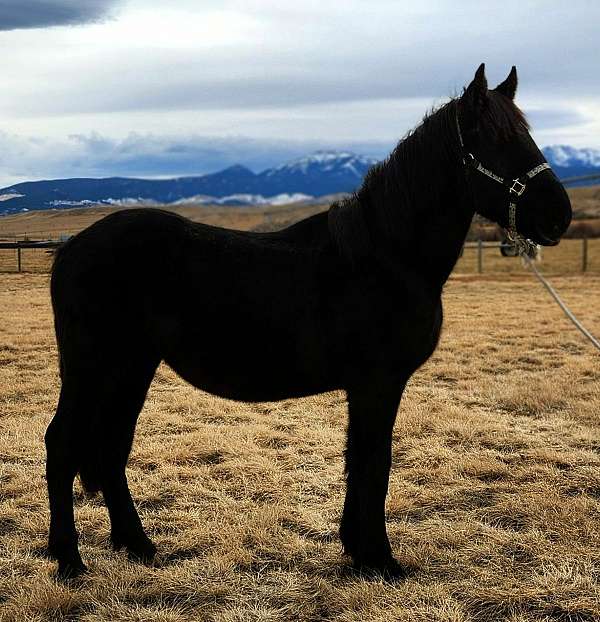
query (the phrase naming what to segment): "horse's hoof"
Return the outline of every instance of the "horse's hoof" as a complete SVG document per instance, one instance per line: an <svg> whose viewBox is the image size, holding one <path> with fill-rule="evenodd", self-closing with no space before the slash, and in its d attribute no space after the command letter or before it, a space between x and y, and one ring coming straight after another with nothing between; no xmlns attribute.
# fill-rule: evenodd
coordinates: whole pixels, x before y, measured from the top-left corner
<svg viewBox="0 0 600 622"><path fill-rule="evenodd" d="M156 556L157 550L156 546L148 539L148 542L141 546L127 546L128 556L130 560L140 562L144 564L151 564Z"/></svg>
<svg viewBox="0 0 600 622"><path fill-rule="evenodd" d="M86 573L88 569L81 560L73 560L66 562L59 562L57 571L56 572L56 579L62 582L70 582Z"/></svg>
<svg viewBox="0 0 600 622"><path fill-rule="evenodd" d="M117 550L124 548L126 549L130 560L141 562L147 564L152 562L156 554L157 549L153 542L144 534L140 536L125 538L112 538L113 548Z"/></svg>
<svg viewBox="0 0 600 622"><path fill-rule="evenodd" d="M398 581L407 577L407 569L398 562L392 555L381 559L354 560L354 567L362 574L370 578L377 579L382 579L386 581Z"/></svg>

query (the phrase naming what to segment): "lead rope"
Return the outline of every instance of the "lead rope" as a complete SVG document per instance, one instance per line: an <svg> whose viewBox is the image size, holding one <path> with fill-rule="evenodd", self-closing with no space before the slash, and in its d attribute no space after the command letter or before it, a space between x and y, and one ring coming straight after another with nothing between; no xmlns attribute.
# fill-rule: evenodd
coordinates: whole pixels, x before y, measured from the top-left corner
<svg viewBox="0 0 600 622"><path fill-rule="evenodd" d="M574 315L562 300L556 291L539 271L534 263L529 256L523 254L522 257L527 266L532 270L534 274L554 299L568 318L575 326L592 344L596 349L600 351L600 342L593 334L588 331Z"/></svg>

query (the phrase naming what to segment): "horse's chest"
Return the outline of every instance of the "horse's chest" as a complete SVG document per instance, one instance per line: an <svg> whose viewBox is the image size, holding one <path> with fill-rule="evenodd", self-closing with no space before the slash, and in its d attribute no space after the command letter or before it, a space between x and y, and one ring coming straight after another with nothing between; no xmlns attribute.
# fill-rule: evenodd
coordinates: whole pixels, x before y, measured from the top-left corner
<svg viewBox="0 0 600 622"><path fill-rule="evenodd" d="M369 296L356 297L352 304L345 304L332 323L333 330L328 332L328 338L337 354L337 363L350 372L359 369L365 372L375 369L387 370L394 374L409 375L427 360L436 348L440 336L442 321L442 307L439 297L428 296L424 288L404 288L400 291L382 287L379 291L372 291Z"/></svg>
<svg viewBox="0 0 600 622"><path fill-rule="evenodd" d="M424 363L436 349L441 332L443 314L440 300L425 304L421 304L413 308L408 307L399 317L397 323L390 331L390 337L387 348L387 353L391 359L411 368L411 372Z"/></svg>

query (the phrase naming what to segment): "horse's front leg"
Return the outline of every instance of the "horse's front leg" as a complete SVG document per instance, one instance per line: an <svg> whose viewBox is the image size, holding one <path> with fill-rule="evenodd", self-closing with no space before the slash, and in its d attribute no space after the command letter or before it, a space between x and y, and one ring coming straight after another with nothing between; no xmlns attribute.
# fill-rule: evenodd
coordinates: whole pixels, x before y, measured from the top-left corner
<svg viewBox="0 0 600 622"><path fill-rule="evenodd" d="M392 431L405 382L394 381L362 382L348 390L349 423L346 456L347 489L340 529L340 534L345 553L349 554L358 568L375 570L389 576L402 575L402 569L393 557L385 526L385 505L391 461Z"/></svg>

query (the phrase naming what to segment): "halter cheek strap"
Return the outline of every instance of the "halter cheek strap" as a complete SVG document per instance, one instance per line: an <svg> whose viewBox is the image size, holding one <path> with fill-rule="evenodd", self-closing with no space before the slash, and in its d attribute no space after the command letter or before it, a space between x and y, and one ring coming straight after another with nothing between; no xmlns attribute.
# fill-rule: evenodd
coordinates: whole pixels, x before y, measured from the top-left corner
<svg viewBox="0 0 600 622"><path fill-rule="evenodd" d="M463 163L467 169L472 169L486 176L496 182L503 185L508 189L509 197L508 222L507 237L514 245L520 254L525 254L531 257L535 257L537 250L537 245L532 241L524 237L518 232L516 222L516 213L518 200L526 190L527 182L545 170L551 169L550 165L546 162L541 163L520 177L512 180L506 179L496 174L482 165L471 152L465 153L466 152L457 114L456 119L458 135L461 148L464 154L463 159Z"/></svg>

